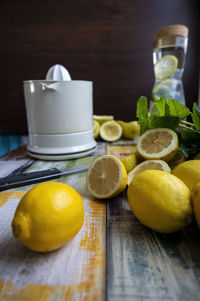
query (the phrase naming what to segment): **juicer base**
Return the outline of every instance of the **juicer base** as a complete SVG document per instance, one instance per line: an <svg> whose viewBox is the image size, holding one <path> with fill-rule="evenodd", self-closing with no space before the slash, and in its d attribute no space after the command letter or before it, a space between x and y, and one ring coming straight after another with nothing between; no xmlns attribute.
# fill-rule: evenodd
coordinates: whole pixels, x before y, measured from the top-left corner
<svg viewBox="0 0 200 301"><path fill-rule="evenodd" d="M27 150L28 153L31 157L42 160L56 161L72 159L79 158L87 156L91 154L96 151L96 146L88 150L80 152L73 153L59 154L42 154L33 152L29 150Z"/></svg>

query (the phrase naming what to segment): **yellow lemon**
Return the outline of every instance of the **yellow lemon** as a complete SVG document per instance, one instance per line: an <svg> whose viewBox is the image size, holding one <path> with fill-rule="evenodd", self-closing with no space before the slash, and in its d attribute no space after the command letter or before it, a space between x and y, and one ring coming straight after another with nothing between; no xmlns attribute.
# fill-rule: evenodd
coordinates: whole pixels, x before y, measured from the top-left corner
<svg viewBox="0 0 200 301"><path fill-rule="evenodd" d="M174 157L168 162L169 167L170 165L171 170L172 170L177 166L183 162L185 161L185 157L184 157L183 153L178 151Z"/></svg>
<svg viewBox="0 0 200 301"><path fill-rule="evenodd" d="M105 122L114 120L114 116L112 115L93 115L93 120L94 120L98 121L101 126L104 122Z"/></svg>
<svg viewBox="0 0 200 301"><path fill-rule="evenodd" d="M177 57L176 57L172 55L166 55L164 56L158 60L154 66L154 71L156 79L160 80L164 80L170 77L174 74L176 70L178 65L178 61Z"/></svg>
<svg viewBox="0 0 200 301"><path fill-rule="evenodd" d="M200 182L200 160L190 160L184 162L179 165L173 170L173 174L182 180L188 187L191 191L193 189L194 185Z"/></svg>
<svg viewBox="0 0 200 301"><path fill-rule="evenodd" d="M97 198L102 199L111 198L117 195L126 188L127 182L127 173L125 168L122 162L116 157L112 155L104 155L95 159L91 165L88 171L87 178L87 187L90 194Z"/></svg>
<svg viewBox="0 0 200 301"><path fill-rule="evenodd" d="M200 160L200 153L199 153L193 158L196 160Z"/></svg>
<svg viewBox="0 0 200 301"><path fill-rule="evenodd" d="M107 121L102 124L100 128L100 135L102 139L109 142L113 142L119 140L121 138L122 134L122 129L120 125L117 122L113 121Z"/></svg>
<svg viewBox="0 0 200 301"><path fill-rule="evenodd" d="M26 246L32 250L40 252L48 252L59 248L65 244L77 234L82 226L84 219L84 211L82 198L73 188L63 183L48 182L37 185L28 191L21 200L18 205L12 223L13 235Z"/></svg>
<svg viewBox="0 0 200 301"><path fill-rule="evenodd" d="M132 153L134 154L129 155L121 160L125 167L127 172L130 172L137 164L137 159L136 154Z"/></svg>
<svg viewBox="0 0 200 301"><path fill-rule="evenodd" d="M122 131L124 127L126 123L126 122L120 120L116 120L116 122L122 127Z"/></svg>
<svg viewBox="0 0 200 301"><path fill-rule="evenodd" d="M130 139L135 140L139 134L140 132L140 127L137 121L132 121L125 123L123 126L123 137L127 139Z"/></svg>
<svg viewBox="0 0 200 301"><path fill-rule="evenodd" d="M132 170L128 173L128 184L129 186L135 176L139 174L145 170L160 170L171 173L171 170L169 166L165 161L159 160L146 160L139 164Z"/></svg>
<svg viewBox="0 0 200 301"><path fill-rule="evenodd" d="M137 145L137 151L141 157L142 157L147 160L152 159L159 159L163 160L167 162L171 160L175 155L177 153L178 147L178 137L176 133L170 129L166 128L157 128L148 130L143 134L142 134L138 140Z"/></svg>
<svg viewBox="0 0 200 301"><path fill-rule="evenodd" d="M140 221L144 225L156 231L163 233L167 233L174 232L190 224L193 214L191 204L191 193L187 186L179 179L170 173L158 170L145 170L145 171L136 176L128 187L128 200L132 210L135 215Z"/></svg>
<svg viewBox="0 0 200 301"><path fill-rule="evenodd" d="M197 223L199 228L200 228L200 182L198 183L193 187L192 192L192 200L193 208L195 219Z"/></svg>
<svg viewBox="0 0 200 301"><path fill-rule="evenodd" d="M98 121L94 120L93 121L93 134L95 139L97 139L99 135L100 131L100 125Z"/></svg>

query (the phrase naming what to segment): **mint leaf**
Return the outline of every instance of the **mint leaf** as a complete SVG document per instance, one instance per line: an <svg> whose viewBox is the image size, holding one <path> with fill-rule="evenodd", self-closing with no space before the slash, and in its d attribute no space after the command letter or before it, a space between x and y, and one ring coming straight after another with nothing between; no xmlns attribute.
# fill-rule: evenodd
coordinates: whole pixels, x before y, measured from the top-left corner
<svg viewBox="0 0 200 301"><path fill-rule="evenodd" d="M150 129L157 128L169 128L173 130L176 130L177 126L178 127L180 119L178 117L172 116L150 116L148 119L148 126Z"/></svg>
<svg viewBox="0 0 200 301"><path fill-rule="evenodd" d="M167 113L168 114L171 116L173 116L177 117L181 119L183 119L189 115L191 114L190 110L182 104L180 103L175 99L168 99L166 102L168 106Z"/></svg>
<svg viewBox="0 0 200 301"><path fill-rule="evenodd" d="M193 111L191 115L192 115L192 119L195 126L196 130L200 130L200 111L196 103L194 103L193 106Z"/></svg>
<svg viewBox="0 0 200 301"><path fill-rule="evenodd" d="M139 120L138 120L140 127L140 134L143 134L148 128L148 109L147 98L143 96L142 96L138 99L137 104L137 108L136 115Z"/></svg>
<svg viewBox="0 0 200 301"><path fill-rule="evenodd" d="M137 108L136 115L138 119L146 119L148 116L148 109L147 98L143 96L142 96L138 99L137 104Z"/></svg>
<svg viewBox="0 0 200 301"><path fill-rule="evenodd" d="M165 111L166 101L164 97L161 97L156 103L155 105L158 111L160 116L165 116Z"/></svg>

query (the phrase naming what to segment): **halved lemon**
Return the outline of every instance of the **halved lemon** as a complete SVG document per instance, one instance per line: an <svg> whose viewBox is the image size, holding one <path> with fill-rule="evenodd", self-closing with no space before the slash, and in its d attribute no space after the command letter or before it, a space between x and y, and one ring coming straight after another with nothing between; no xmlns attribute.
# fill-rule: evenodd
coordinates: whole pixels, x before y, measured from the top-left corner
<svg viewBox="0 0 200 301"><path fill-rule="evenodd" d="M117 122L113 121L108 121L104 123L103 123L100 128L100 135L103 140L110 142L116 141L121 138L122 134L122 128Z"/></svg>
<svg viewBox="0 0 200 301"><path fill-rule="evenodd" d="M137 147L137 151L141 157L142 157L147 160L154 159L159 159L163 160L167 162L173 158L177 152L178 146L178 137L176 133L172 130L167 128L155 128L157 129L152 129L148 130L143 134L142 134L138 140Z"/></svg>
<svg viewBox="0 0 200 301"><path fill-rule="evenodd" d="M177 57L176 57L172 55L166 55L164 56L158 60L154 66L154 71L156 79L160 80L164 80L171 77L174 74L176 70L178 65L178 61Z"/></svg>
<svg viewBox="0 0 200 301"><path fill-rule="evenodd" d="M94 120L93 121L93 134L95 139L97 139L99 135L100 131L100 125L98 121Z"/></svg>
<svg viewBox="0 0 200 301"><path fill-rule="evenodd" d="M161 160L146 160L136 166L133 170L128 173L128 184L129 186L135 176L139 174L145 170L160 170L171 173L171 170L169 166L165 161Z"/></svg>
<svg viewBox="0 0 200 301"><path fill-rule="evenodd" d="M88 190L92 196L101 199L111 198L117 195L126 188L127 182L127 173L125 168L122 162L116 157L112 155L104 155L95 159L89 168L86 181Z"/></svg>
<svg viewBox="0 0 200 301"><path fill-rule="evenodd" d="M105 122L114 120L114 116L112 115L93 115L93 120L95 120L99 122L100 124L100 125L104 123Z"/></svg>

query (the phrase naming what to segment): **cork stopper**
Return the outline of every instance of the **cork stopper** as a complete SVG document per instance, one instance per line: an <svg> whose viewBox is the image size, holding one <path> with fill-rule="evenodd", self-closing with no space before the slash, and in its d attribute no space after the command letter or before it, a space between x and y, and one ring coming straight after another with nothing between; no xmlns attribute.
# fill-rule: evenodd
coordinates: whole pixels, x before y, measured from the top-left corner
<svg viewBox="0 0 200 301"><path fill-rule="evenodd" d="M188 37L188 35L189 31L187 27L183 25L178 24L176 25L170 25L162 28L155 33L153 37L155 43L158 39L160 39L171 36L179 36Z"/></svg>

